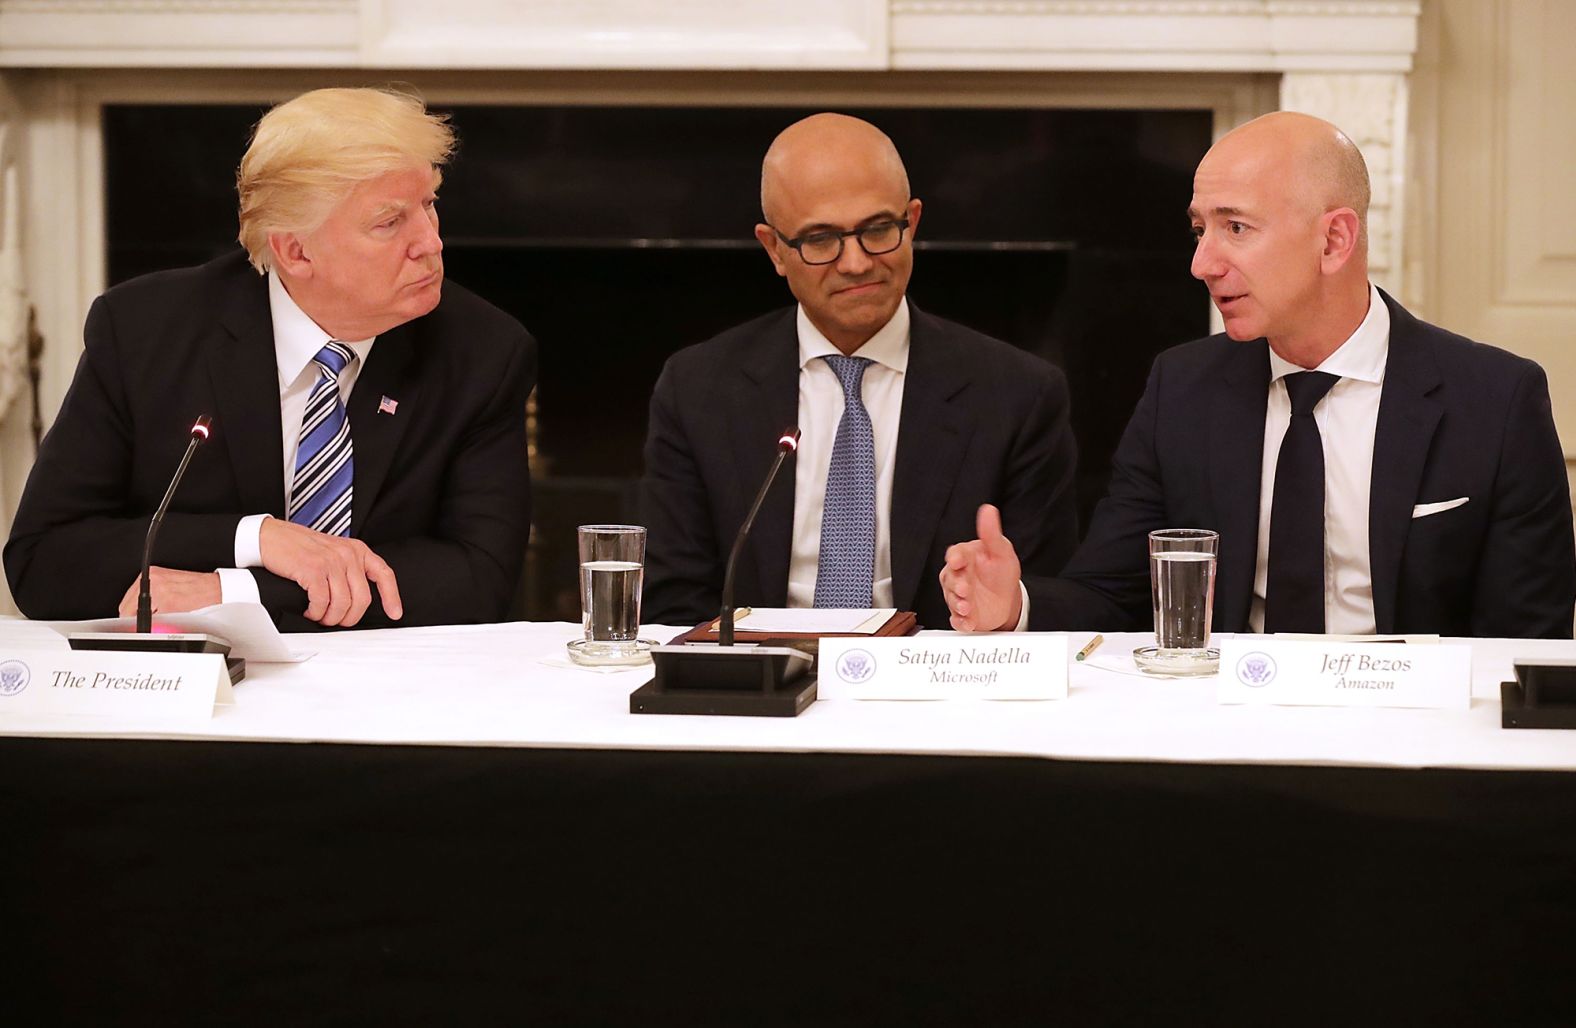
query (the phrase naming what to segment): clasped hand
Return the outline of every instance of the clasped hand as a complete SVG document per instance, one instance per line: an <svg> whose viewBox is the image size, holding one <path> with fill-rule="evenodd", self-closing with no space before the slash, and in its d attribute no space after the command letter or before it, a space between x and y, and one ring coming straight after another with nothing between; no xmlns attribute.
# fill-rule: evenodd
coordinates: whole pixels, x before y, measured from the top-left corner
<svg viewBox="0 0 1576 1028"><path fill-rule="evenodd" d="M307 591L308 603L304 616L327 627L351 627L358 623L372 602L371 586L376 585L384 611L392 621L401 619L403 611L394 569L360 540L326 535L275 517L262 521L259 540L264 569L295 582ZM195 610L221 601L219 578L216 572L192 572L153 566L150 570L150 591L154 611L168 613ZM135 616L139 582L133 579L119 606L120 616Z"/></svg>

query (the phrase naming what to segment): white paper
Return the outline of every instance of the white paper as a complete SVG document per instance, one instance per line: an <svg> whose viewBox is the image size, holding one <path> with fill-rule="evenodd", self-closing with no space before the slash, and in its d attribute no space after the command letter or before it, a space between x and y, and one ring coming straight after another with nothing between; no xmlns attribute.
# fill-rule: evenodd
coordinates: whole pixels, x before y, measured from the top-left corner
<svg viewBox="0 0 1576 1028"><path fill-rule="evenodd" d="M896 609L766 608L752 608L749 614L735 620L735 629L739 631L796 633L837 633L873 635L896 613Z"/></svg>
<svg viewBox="0 0 1576 1028"><path fill-rule="evenodd" d="M205 633L219 637L231 645L231 654L258 663L284 662L293 663L307 659L312 653L295 653L290 650L263 606L255 603L229 603L215 605L186 613L158 614L153 618L155 630L190 633ZM80 621L41 622L63 636L76 632L133 632L136 627L136 618L116 618Z"/></svg>

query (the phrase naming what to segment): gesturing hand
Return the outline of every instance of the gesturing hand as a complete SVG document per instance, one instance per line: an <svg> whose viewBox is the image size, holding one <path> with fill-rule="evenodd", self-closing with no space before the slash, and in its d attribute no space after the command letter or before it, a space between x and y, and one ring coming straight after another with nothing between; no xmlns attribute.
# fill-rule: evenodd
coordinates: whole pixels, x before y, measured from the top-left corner
<svg viewBox="0 0 1576 1028"><path fill-rule="evenodd" d="M325 626L354 627L368 608L372 599L369 583L377 585L384 612L393 620L401 619L403 611L394 570L360 540L327 535L275 517L263 520L258 541L265 569L296 582L307 591L309 602L304 616Z"/></svg>
<svg viewBox="0 0 1576 1028"><path fill-rule="evenodd" d="M1022 602L1019 584L1021 567L1012 543L1003 535L999 511L993 505L981 505L977 514L977 539L948 547L940 580L951 615L951 625L955 630L969 632L990 631L1013 628L1021 616Z"/></svg>
<svg viewBox="0 0 1576 1028"><path fill-rule="evenodd" d="M165 614L185 612L220 603L222 598L219 576L216 572L194 572L154 566L150 568L150 595L152 612ZM136 616L140 579L140 574L131 583L119 605L118 612L123 618Z"/></svg>

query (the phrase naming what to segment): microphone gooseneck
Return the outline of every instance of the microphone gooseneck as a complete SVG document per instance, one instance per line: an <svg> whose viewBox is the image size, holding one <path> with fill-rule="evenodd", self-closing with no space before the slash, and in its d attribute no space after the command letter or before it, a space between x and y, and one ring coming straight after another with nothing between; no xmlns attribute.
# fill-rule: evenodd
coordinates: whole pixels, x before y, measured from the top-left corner
<svg viewBox="0 0 1576 1028"><path fill-rule="evenodd" d="M196 448L209 438L211 431L211 418L207 415L202 415L197 418L190 431L191 439L162 500L153 516L146 536L141 568L136 620L136 632L146 634L152 631L152 611L150 587L150 570L155 539L167 510Z"/></svg>
<svg viewBox="0 0 1576 1028"><path fill-rule="evenodd" d="M777 453L736 537L726 567L722 593L718 632L718 641L721 646L734 646L734 605L733 600L735 567L748 534L768 492L780 468L788 456L797 450L801 434L797 427L789 427L783 431L778 441Z"/></svg>

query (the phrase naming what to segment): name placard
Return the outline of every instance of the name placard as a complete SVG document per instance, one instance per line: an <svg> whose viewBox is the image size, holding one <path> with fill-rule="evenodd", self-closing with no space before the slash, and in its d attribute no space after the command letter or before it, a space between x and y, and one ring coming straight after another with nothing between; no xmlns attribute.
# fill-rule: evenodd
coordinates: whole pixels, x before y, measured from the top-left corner
<svg viewBox="0 0 1576 1028"><path fill-rule="evenodd" d="M1277 640L1271 637L1247 637L1222 641L1218 693L1220 703L1468 709L1471 703L1472 650L1469 645L1375 643Z"/></svg>
<svg viewBox="0 0 1576 1028"><path fill-rule="evenodd" d="M211 653L130 652L56 649L32 649L0 652L0 719L11 713L62 714L117 718L138 722L199 720L210 718L216 705L233 703L233 692L223 655Z"/></svg>
<svg viewBox="0 0 1576 1028"><path fill-rule="evenodd" d="M963 698L983 699L1040 700L1065 698L1068 690L1067 637L1053 632L991 635L945 635L892 638L822 638L819 647L818 693L821 698L924 700Z"/></svg>

